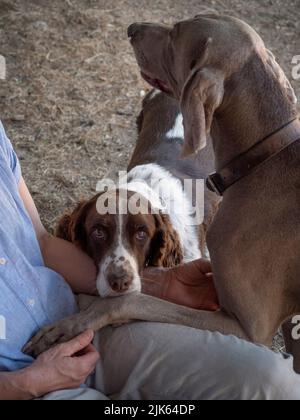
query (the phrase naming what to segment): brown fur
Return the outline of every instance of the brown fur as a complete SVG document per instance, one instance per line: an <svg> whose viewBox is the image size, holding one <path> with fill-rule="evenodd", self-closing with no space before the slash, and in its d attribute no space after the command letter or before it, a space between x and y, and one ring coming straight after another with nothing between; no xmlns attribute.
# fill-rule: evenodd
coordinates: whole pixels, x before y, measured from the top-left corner
<svg viewBox="0 0 300 420"><path fill-rule="evenodd" d="M254 144L275 132L297 116L296 98L290 83L274 57L254 30L242 21L231 17L214 15L200 15L194 19L176 24L174 28L151 24L134 24L128 29L137 59L145 78L153 84L161 86L181 102L185 126L185 141L184 156L189 155L205 146L207 133L212 136L216 158L216 169L220 170L236 157L251 148ZM237 319L248 337L255 342L270 343L279 326L292 315L300 313L299 263L300 235L299 215L300 211L300 145L298 141L227 190L219 211L208 233L208 241L219 298L224 312ZM300 341L292 343L289 335L288 345L295 350L296 366L300 372ZM205 326L210 329L213 321Z"/></svg>
<svg viewBox="0 0 300 420"><path fill-rule="evenodd" d="M146 252L143 259L143 265L139 270L145 269L145 263L158 267L173 268L182 263L183 259L183 252L178 235L172 226L169 215L159 214L157 215L147 215L147 219L154 219L155 227L155 231L152 235L150 247L144 251ZM100 215L97 215L96 204L99 194L90 200L80 202L73 211L66 214L60 220L56 229L56 236L73 243L92 257L96 257L96 263L99 263L97 250L94 250L89 239L89 234L86 223L87 218L93 219L93 217L100 219ZM130 219L134 219L135 215L129 215ZM93 223L90 219L89 223Z"/></svg>
<svg viewBox="0 0 300 420"><path fill-rule="evenodd" d="M189 179L195 180L200 179L206 179L214 170L214 158L213 147L211 138L207 141L207 146L196 155L182 159L182 155L184 144L183 138L169 140L166 135L174 126L176 119L181 112L179 102L163 93L158 94L152 99L153 91L144 99L142 110L137 120L138 140L128 167L129 172L133 168L140 165L151 163L158 164L168 171L175 177L183 181ZM205 188L204 211L204 219L203 224L199 226L199 240L201 253L203 256L207 255L206 239L207 231L217 211L221 198L206 188Z"/></svg>
<svg viewBox="0 0 300 420"><path fill-rule="evenodd" d="M56 228L55 234L56 236L69 242L78 243L82 244L82 238L79 237L78 225L81 223L79 219L83 216L82 214L85 207L88 201L80 201L77 205L73 211L65 214L60 220Z"/></svg>
<svg viewBox="0 0 300 420"><path fill-rule="evenodd" d="M173 268L179 265L183 262L183 251L179 239L177 232L174 229L171 223L169 216L161 214L155 216L156 222L157 231L155 236L152 242L149 263L150 266L162 267L169 268Z"/></svg>
<svg viewBox="0 0 300 420"><path fill-rule="evenodd" d="M209 231L208 240L217 291L222 310L215 313L196 311L180 307L142 295L128 296L118 302L114 300L98 301L86 312L78 315L77 320L65 321L54 328L47 329L37 336L31 348L40 351L61 340L63 332L65 341L74 335L74 325L80 326L79 332L88 325L96 330L114 322L134 319L181 324L207 330L236 335L259 343L270 344L274 335L281 324L292 316L300 313L300 261L299 257L300 241L300 143L299 141L262 165L226 191L221 207ZM185 153L189 154L204 145L205 139L203 133L211 128L216 160L216 170L220 169L238 155L250 149L254 144L272 134L297 116L295 97L291 86L281 69L256 32L242 21L231 17L215 15L201 15L196 18L177 24L173 27L147 24L134 24L129 29L129 35L142 71L147 80L180 100L185 111ZM295 368L300 373L300 341L292 340L290 328L286 328L287 342L295 357Z"/></svg>

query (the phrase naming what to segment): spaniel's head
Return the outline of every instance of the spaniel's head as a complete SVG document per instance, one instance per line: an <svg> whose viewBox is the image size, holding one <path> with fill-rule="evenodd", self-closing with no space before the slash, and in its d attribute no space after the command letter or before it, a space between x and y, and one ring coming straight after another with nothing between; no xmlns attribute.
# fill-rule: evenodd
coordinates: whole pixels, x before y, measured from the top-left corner
<svg viewBox="0 0 300 420"><path fill-rule="evenodd" d="M159 211L154 212L150 202L143 197L139 197L140 202L139 211L131 212L130 198L137 199L137 193L126 191L124 199L124 190L121 198L120 189L112 192L116 199L115 212L103 212L103 206L108 199L105 193L99 194L90 200L79 203L73 212L64 216L59 223L56 234L61 238L71 242L89 255L94 261L98 270L97 288L101 297L115 296L141 290L141 281L140 276L144 268L148 266L166 267L171 268L183 262L183 252L177 232L173 228L169 216Z"/></svg>

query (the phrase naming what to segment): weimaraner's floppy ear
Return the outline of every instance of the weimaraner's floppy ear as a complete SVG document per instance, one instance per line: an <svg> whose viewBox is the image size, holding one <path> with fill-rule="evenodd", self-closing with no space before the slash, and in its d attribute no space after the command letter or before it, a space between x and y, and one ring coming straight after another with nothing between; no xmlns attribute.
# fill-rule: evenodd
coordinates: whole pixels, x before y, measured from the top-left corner
<svg viewBox="0 0 300 420"><path fill-rule="evenodd" d="M207 65L207 59L210 46L213 40L209 39L205 47L204 52L193 68L184 86L181 98L181 108L183 116L185 135L185 144L182 156L183 158L196 153L206 146L206 138L210 131L213 119L214 113L221 104L223 100L224 92L224 77L221 71Z"/></svg>

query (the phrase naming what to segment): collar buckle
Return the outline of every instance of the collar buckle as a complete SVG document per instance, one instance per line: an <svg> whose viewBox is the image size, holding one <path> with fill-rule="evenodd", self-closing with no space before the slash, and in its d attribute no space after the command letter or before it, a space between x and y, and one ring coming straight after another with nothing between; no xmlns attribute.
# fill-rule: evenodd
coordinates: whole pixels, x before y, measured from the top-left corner
<svg viewBox="0 0 300 420"><path fill-rule="evenodd" d="M226 189L224 185L221 176L217 173L213 173L215 174L212 174L207 178L206 183L208 189L213 192L220 196L223 196L223 194Z"/></svg>

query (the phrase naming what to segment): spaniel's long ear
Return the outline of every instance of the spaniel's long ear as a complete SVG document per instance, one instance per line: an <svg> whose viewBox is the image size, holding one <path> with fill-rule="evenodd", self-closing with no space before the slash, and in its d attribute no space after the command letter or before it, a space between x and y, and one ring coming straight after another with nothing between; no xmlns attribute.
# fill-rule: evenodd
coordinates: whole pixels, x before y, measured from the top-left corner
<svg viewBox="0 0 300 420"><path fill-rule="evenodd" d="M224 95L224 76L222 72L212 67L207 66L207 58L212 40L208 40L201 58L195 64L184 86L180 102L182 111L185 135L185 143L182 157L186 157L196 153L206 146L207 136L210 132L214 114L217 109L222 103Z"/></svg>
<svg viewBox="0 0 300 420"><path fill-rule="evenodd" d="M59 222L55 232L55 234L57 237L73 243L85 251L86 245L86 234L84 229L84 225L85 219L89 205L89 201L81 201L72 212L64 215Z"/></svg>
<svg viewBox="0 0 300 420"><path fill-rule="evenodd" d="M149 265L159 267L171 268L175 267L179 265L183 262L183 252L179 237L177 233L174 229L171 223L169 216L162 214L154 215L157 230L155 236L152 241L149 256Z"/></svg>

